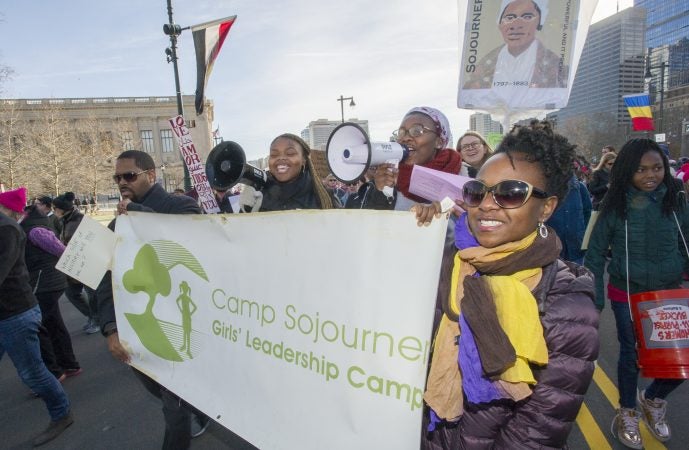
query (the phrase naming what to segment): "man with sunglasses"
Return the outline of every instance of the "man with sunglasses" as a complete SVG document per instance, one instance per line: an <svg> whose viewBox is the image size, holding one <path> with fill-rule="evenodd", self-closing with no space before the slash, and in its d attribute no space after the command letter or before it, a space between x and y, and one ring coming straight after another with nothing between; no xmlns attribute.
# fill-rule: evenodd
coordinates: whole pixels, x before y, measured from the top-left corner
<svg viewBox="0 0 689 450"><path fill-rule="evenodd" d="M202 210L192 198L184 195L174 195L167 192L156 181L155 163L149 154L141 151L129 150L120 154L116 161L113 179L118 186L122 198L117 207L117 215L126 214L130 211L151 212L166 214L201 214ZM182 399L139 371L133 369L134 373L148 391L162 400L164 417L166 423L163 449L189 449L191 436L191 420L193 408ZM100 317L101 330L108 342L108 349L115 358L127 364L130 360L129 354L119 341L113 299L111 275L109 271L101 282L96 292ZM114 231L115 218L108 226ZM207 426L208 418L205 418L203 424Z"/></svg>

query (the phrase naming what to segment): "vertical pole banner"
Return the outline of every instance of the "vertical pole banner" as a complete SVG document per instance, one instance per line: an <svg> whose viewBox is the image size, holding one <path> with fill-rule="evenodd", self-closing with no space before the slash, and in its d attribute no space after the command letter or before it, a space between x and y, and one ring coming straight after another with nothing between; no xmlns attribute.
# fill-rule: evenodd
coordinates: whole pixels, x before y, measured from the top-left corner
<svg viewBox="0 0 689 450"><path fill-rule="evenodd" d="M136 212L118 217L113 284L119 337L132 356L133 365L260 449L419 449L423 396L440 266L448 219L434 220L430 227L418 227L411 213L383 211L305 210L228 216L212 215L162 215Z"/></svg>
<svg viewBox="0 0 689 450"><path fill-rule="evenodd" d="M566 106L597 0L530 0L507 0L487 2L482 0L458 1L461 55L460 60L458 103L459 108L484 110L499 118L510 117L515 119Z"/></svg>
<svg viewBox="0 0 689 450"><path fill-rule="evenodd" d="M198 194L201 206L206 213L213 214L220 212L215 196L207 179L205 171L205 166L201 161L192 140L191 134L186 126L182 115L177 116L169 119L169 123L178 143L179 148L193 184L194 188Z"/></svg>

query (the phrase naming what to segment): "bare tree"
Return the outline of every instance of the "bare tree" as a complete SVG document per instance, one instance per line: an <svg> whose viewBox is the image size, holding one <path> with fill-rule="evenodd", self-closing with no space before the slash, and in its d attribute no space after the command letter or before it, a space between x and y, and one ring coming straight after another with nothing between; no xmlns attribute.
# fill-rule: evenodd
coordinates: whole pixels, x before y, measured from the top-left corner
<svg viewBox="0 0 689 450"><path fill-rule="evenodd" d="M606 145L612 145L618 148L628 139L627 133L628 125L618 124L613 114L607 113L594 113L592 114L580 115L568 118L559 123L557 127L559 133L567 137L569 141L576 144L578 153L584 156L590 161L595 162L600 158L600 149Z"/></svg>
<svg viewBox="0 0 689 450"><path fill-rule="evenodd" d="M92 116L78 122L77 138L81 151L79 169L84 175L81 179L82 183L79 187L82 192L88 193L91 197L96 198L99 192L104 192L111 183L112 170L108 170L121 148L116 142L116 132L103 121Z"/></svg>
<svg viewBox="0 0 689 450"><path fill-rule="evenodd" d="M58 195L64 190L72 190L77 179L82 175L80 168L82 161L74 122L66 119L60 104L49 101L46 106L40 109L36 119L27 123L27 145L31 161L33 178L29 184L37 191Z"/></svg>
<svg viewBox="0 0 689 450"><path fill-rule="evenodd" d="M26 148L23 143L24 141L23 129L18 110L16 101L8 100L2 100L0 103L0 180L10 188L25 184L27 180L26 165Z"/></svg>

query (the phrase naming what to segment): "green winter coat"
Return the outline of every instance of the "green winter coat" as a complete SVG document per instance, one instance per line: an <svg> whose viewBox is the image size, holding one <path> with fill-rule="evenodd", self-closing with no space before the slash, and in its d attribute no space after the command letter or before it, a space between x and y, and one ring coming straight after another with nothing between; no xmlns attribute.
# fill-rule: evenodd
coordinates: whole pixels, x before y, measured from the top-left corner
<svg viewBox="0 0 689 450"><path fill-rule="evenodd" d="M627 218L629 262L630 293L677 288L682 280L682 271L689 269L689 263L675 217L662 215L662 200L667 190L664 184L652 192L644 192L631 187L627 194ZM609 281L614 287L627 291L626 278L627 280L625 245L625 220L613 212L600 215L592 232L584 265L591 270L595 276L596 298L596 306L601 310L605 303L604 271L607 249L611 249L612 256L608 267ZM684 207L675 212L685 238L689 240L689 207Z"/></svg>

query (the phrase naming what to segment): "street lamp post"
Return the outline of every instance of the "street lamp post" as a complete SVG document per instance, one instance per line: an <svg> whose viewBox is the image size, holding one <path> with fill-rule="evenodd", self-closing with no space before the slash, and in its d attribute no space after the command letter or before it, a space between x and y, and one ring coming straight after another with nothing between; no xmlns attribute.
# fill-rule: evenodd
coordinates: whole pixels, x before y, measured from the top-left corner
<svg viewBox="0 0 689 450"><path fill-rule="evenodd" d="M174 23L173 17L172 0L167 0L167 7L169 23L163 25L163 33L170 36L170 47L166 48L165 51L168 63L172 62L173 66L175 81L177 104L177 109L178 115L184 115L182 98L177 59L177 36L181 35L182 31L191 28L189 27L182 28L180 25ZM186 164L183 165L184 173L184 186L186 190L191 190L191 181Z"/></svg>
<svg viewBox="0 0 689 450"><path fill-rule="evenodd" d="M344 123L344 101L349 100L350 100L349 106L352 107L356 106L353 97L345 97L342 95L337 99L341 104L341 122Z"/></svg>
<svg viewBox="0 0 689 450"><path fill-rule="evenodd" d="M653 74L651 73L651 69L660 69L660 85L659 89L660 97L659 111L658 130L659 132L663 132L664 120L664 90L665 71L666 67L669 67L669 63L665 62L661 62L660 64L653 66L651 64L651 48L649 48L648 54L646 60L646 65L645 80L649 85L649 92L650 90L650 84L653 78Z"/></svg>

